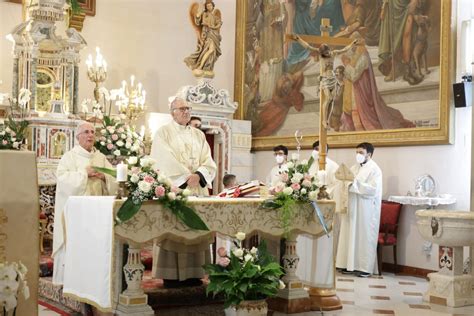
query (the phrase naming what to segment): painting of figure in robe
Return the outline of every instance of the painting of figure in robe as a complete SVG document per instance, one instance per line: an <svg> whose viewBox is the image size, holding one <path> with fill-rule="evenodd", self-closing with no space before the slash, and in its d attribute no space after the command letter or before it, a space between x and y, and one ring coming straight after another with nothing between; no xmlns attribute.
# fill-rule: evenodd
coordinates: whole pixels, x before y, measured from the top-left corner
<svg viewBox="0 0 474 316"><path fill-rule="evenodd" d="M441 1L410 0L247 0L246 5L242 100L243 118L252 121L253 137L289 137L298 129L306 135L317 135L319 127L319 91L320 77L318 60L306 49L296 42L285 40L285 34L292 34L321 36L322 31L328 31L331 38L349 38L360 37L363 47L336 58L333 69L342 66L345 72L343 95L338 95L329 118L329 134L348 132L406 129L435 128L439 126L441 34ZM324 29L321 22L322 18L330 20L330 29ZM336 50L342 46L331 46Z"/></svg>

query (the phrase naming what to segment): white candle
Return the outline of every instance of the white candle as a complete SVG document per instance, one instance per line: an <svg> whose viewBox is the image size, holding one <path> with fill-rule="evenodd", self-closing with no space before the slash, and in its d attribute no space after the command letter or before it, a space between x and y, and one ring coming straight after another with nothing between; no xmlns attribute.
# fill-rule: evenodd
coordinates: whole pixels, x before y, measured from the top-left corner
<svg viewBox="0 0 474 316"><path fill-rule="evenodd" d="M145 127L143 124L141 127L140 134L142 138L144 138L145 132Z"/></svg>
<svg viewBox="0 0 474 316"><path fill-rule="evenodd" d="M117 181L120 182L127 181L128 165L121 162L121 163L117 165Z"/></svg>
<svg viewBox="0 0 474 316"><path fill-rule="evenodd" d="M327 172L324 170L320 170L317 172L317 176L319 180L320 185L327 185Z"/></svg>

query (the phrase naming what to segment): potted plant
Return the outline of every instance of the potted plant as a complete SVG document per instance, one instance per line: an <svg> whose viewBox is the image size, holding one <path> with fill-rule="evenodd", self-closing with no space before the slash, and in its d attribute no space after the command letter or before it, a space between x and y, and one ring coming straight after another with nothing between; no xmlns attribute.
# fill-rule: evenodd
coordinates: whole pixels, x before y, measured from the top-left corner
<svg viewBox="0 0 474 316"><path fill-rule="evenodd" d="M222 293L225 298L224 306L226 315L240 315L238 316L251 315L259 316L267 315L267 307L266 298L275 296L279 289L283 289L286 285L279 279L283 274L282 268L267 251L265 243L260 244L258 248L253 247L249 250L242 247L242 242L245 238L245 233L240 232L236 234L237 241L233 243L237 246L232 251L228 253L226 249L222 247L218 249L218 253L219 257L216 264L208 264L203 266L209 277L209 283L206 290L207 294L212 293L215 295Z"/></svg>

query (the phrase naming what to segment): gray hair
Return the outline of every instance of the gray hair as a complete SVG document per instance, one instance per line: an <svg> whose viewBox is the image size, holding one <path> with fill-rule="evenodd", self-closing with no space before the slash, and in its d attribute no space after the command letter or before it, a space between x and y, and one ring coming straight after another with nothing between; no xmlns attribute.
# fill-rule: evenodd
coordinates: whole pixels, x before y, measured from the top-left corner
<svg viewBox="0 0 474 316"><path fill-rule="evenodd" d="M93 126L91 123L83 120L79 121L76 127L75 132L75 138L78 139L78 136L81 131L82 130L84 125L88 125Z"/></svg>
<svg viewBox="0 0 474 316"><path fill-rule="evenodd" d="M170 112L172 112L175 108L178 102L184 102L187 106L188 102L185 99L179 96L169 98L171 99L169 106Z"/></svg>

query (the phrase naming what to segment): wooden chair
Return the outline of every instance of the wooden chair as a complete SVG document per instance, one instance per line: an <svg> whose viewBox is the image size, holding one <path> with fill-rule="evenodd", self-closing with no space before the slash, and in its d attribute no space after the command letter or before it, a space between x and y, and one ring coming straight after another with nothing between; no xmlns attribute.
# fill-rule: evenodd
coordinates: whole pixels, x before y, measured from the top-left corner
<svg viewBox="0 0 474 316"><path fill-rule="evenodd" d="M394 273L398 273L397 258L396 250L397 242L397 237L398 225L402 204L386 201L382 201L380 222L378 239L377 252L377 256L379 275L383 274L382 273L382 266L383 260L382 255L384 246L393 246L394 269Z"/></svg>

